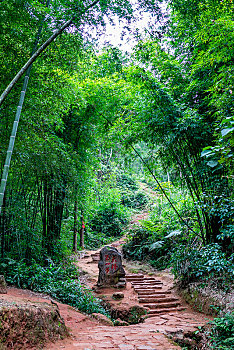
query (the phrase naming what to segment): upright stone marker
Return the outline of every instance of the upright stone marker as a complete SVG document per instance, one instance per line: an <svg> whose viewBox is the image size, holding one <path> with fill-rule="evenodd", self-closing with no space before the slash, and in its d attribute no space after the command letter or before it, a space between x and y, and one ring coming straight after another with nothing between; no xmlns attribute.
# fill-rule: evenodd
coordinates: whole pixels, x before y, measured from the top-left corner
<svg viewBox="0 0 234 350"><path fill-rule="evenodd" d="M108 246L105 247L100 250L100 260L98 264L99 270L99 274L97 286L100 287L107 287L109 286L119 288L124 288L126 285L125 272L122 265L122 259L121 255L116 248Z"/></svg>
<svg viewBox="0 0 234 350"><path fill-rule="evenodd" d="M0 294L7 294L7 287L4 276L2 275L0 275Z"/></svg>

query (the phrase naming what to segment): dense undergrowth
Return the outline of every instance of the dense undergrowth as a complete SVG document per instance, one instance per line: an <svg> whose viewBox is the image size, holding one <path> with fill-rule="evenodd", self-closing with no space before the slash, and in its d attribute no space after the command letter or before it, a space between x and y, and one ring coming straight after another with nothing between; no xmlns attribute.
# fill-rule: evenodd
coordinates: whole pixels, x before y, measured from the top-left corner
<svg viewBox="0 0 234 350"><path fill-rule="evenodd" d="M29 57L35 40L44 41L38 29L39 22L44 36L50 38L56 23L64 23L71 17L77 30L68 30L56 39L60 50L51 48L49 55L41 55L32 70L24 107L17 109L18 104L23 102L19 83L7 96L1 109L0 128L0 169L4 169L0 193L0 273L5 274L8 282L19 286L49 293L60 300L77 304L75 294L79 295L81 310L91 310L96 301L73 277L73 272L62 272L61 261L73 251L84 248L97 248L112 241L122 235L132 214L147 205L150 218L131 230L128 240L123 250L127 258L146 261L158 269L171 268L183 287L194 281L214 281L224 292L229 290L233 279L234 241L233 165L234 155L233 84L233 13L234 5L232 0L166 0L167 6L155 6L160 2L139 1L139 10L164 24L155 31L153 27L134 36L135 46L130 54L125 54L117 47L107 45L100 50L98 40L90 41L82 28L87 25L100 26L105 25L105 16L117 16L121 20L134 21L138 16L128 1L104 1L88 6L89 15L82 9L81 17L74 14L74 1L57 0L48 4L39 0L1 1L0 27L4 28L3 41L6 45L1 45L0 56L2 60L0 85L3 92L7 80L11 80L21 70L23 57ZM154 205L150 207L150 199L137 183L136 178L144 180L155 194ZM15 150L11 129L16 133L21 108L23 110ZM165 192L176 210L177 214L165 199ZM148 178L149 172L156 180L156 184ZM217 334L224 329L216 324ZM18 121L13 121L16 108ZM222 319L221 325L232 322ZM80 247L75 246L80 235ZM55 265L45 262L56 261Z"/></svg>
<svg viewBox="0 0 234 350"><path fill-rule="evenodd" d="M65 264L55 264L50 260L48 266L44 267L35 262L34 262L28 267L24 261L17 262L11 259L5 259L0 264L0 270L4 273L7 283L21 288L26 288L38 292L45 293L59 301L70 305L83 312L90 314L95 312L97 313L101 313L108 316L108 312L101 306L100 300L93 296L91 290L81 284L79 280L79 273L75 266L70 261Z"/></svg>
<svg viewBox="0 0 234 350"><path fill-rule="evenodd" d="M132 214L136 211L138 211L145 207L149 201L149 199L146 193L140 189L139 185L134 177L126 174L120 174L116 176L115 182L113 179L112 186L114 188L105 188L105 192L99 202L95 206L91 208L87 225L86 240L86 248L96 248L109 243L115 240L123 234Z"/></svg>
<svg viewBox="0 0 234 350"><path fill-rule="evenodd" d="M227 350L233 349L234 347L234 312L230 313L229 313L222 317L219 317L215 318L213 322L211 322L211 327L209 331L206 331L206 335L209 342L209 345L210 349Z"/></svg>

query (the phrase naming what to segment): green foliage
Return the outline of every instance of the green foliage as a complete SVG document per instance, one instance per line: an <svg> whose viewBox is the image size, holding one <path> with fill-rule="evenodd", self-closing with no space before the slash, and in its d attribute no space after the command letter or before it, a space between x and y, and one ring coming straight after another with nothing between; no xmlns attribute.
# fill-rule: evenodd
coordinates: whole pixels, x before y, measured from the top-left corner
<svg viewBox="0 0 234 350"><path fill-rule="evenodd" d="M148 202L149 200L148 196L143 192L142 191L138 191L134 193L129 192L125 191L126 192L122 192L122 196L121 201L124 206L135 209L144 207Z"/></svg>
<svg viewBox="0 0 234 350"><path fill-rule="evenodd" d="M211 278L215 277L220 279L220 283L224 285L228 283L232 282L234 274L234 254L228 258L226 256L222 251L220 245L216 243L217 244L211 244L204 247L190 247L179 245L175 247L173 252L171 255L171 262L175 276L181 280L184 285L192 281L205 278Z"/></svg>
<svg viewBox="0 0 234 350"><path fill-rule="evenodd" d="M160 270L164 269L170 266L170 255L176 241L180 240L178 237L176 240L175 236L168 237L164 237L164 240L162 240L160 232L155 232L150 231L143 227L136 227L131 229L129 233L127 242L123 247L123 253L125 258L136 260L142 260L146 261L156 268Z"/></svg>
<svg viewBox="0 0 234 350"><path fill-rule="evenodd" d="M122 189L126 189L132 191L134 191L138 190L139 186L138 187L137 183L130 175L126 174L121 174L117 176L117 186L121 187Z"/></svg>
<svg viewBox="0 0 234 350"><path fill-rule="evenodd" d="M148 195L143 192L143 191L139 189L139 186L135 180L130 176L126 174L122 174L117 176L117 185L120 189L121 197L121 202L124 206L135 209L138 208L144 207L149 201Z"/></svg>
<svg viewBox="0 0 234 350"><path fill-rule="evenodd" d="M133 110L132 133L128 138L129 142L136 142L140 139L145 141L151 147L152 155L144 158L157 174L156 160L160 160L164 170L173 169L176 173L176 182L182 186L186 185L193 199L200 232L204 244L217 243L217 238L226 225L232 224L231 220L223 221L220 216L226 201L232 201L233 143L233 79L233 2L228 0L224 1L202 0L193 1L173 0L169 2L170 12L170 18L165 27L159 30L160 35L139 40L134 53L136 59L141 65L133 65L127 69L126 79L135 83L140 92L131 109ZM213 198L218 195L224 196L219 203L213 212ZM130 135L128 123L126 134ZM229 248L227 240L223 245Z"/></svg>
<svg viewBox="0 0 234 350"><path fill-rule="evenodd" d="M187 228L181 225L176 215L166 201L163 201L161 197L155 197L155 204L148 220L141 220L141 226L137 226L130 230L127 241L123 248L124 255L128 258L139 260L146 260L153 266L158 269L163 269L170 266L170 261L171 253L176 245L183 245L186 240L189 241L194 238L194 234L189 234L186 229ZM185 196L185 194L174 194L174 200L177 200L176 207L180 214L191 224L193 224L192 218L194 214L194 210L192 206L191 198ZM194 229L196 229L196 225L194 225Z"/></svg>
<svg viewBox="0 0 234 350"><path fill-rule="evenodd" d="M86 240L85 247L88 249L94 249L99 248L105 245L107 245L115 241L116 240L116 236L107 236L105 235L101 232L97 232L89 230L90 231L86 232Z"/></svg>
<svg viewBox="0 0 234 350"><path fill-rule="evenodd" d="M79 274L76 268L71 263L67 265L55 265L52 261L48 261L49 266L45 267L38 265L35 261L31 266L27 266L24 261L17 262L11 259L5 259L0 262L1 271L3 270L7 283L22 288L28 288L34 291L40 292L48 294L59 301L66 303L76 308L81 311L89 314L95 312L99 312L107 315L107 313L101 305L101 301L94 297L89 289L81 285L78 276Z"/></svg>
<svg viewBox="0 0 234 350"><path fill-rule="evenodd" d="M222 317L216 318L211 323L212 326L210 331L208 333L208 338L210 341L210 345L211 349L228 350L233 349L234 345L234 313L227 313L226 315Z"/></svg>
<svg viewBox="0 0 234 350"><path fill-rule="evenodd" d="M105 236L119 237L122 232L123 227L128 223L129 215L127 210L121 205L118 200L107 201L103 203L98 207L89 224L90 229L94 232L101 233Z"/></svg>
<svg viewBox="0 0 234 350"><path fill-rule="evenodd" d="M229 168L230 174L233 174L233 166L234 156L233 152L234 142L234 121L233 116L230 116L221 121L221 122L217 128L217 135L218 139L217 141L217 145L213 146L209 146L203 149L201 156L206 158L209 162L213 161L216 168L219 164L223 164Z"/></svg>

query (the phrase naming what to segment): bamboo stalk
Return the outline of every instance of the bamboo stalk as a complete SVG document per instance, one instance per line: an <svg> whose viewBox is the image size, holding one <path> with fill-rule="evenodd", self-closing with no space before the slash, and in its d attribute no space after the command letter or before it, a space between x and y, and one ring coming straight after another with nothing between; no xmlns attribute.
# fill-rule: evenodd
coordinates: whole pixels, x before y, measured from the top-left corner
<svg viewBox="0 0 234 350"><path fill-rule="evenodd" d="M56 30L50 38L45 41L43 45L41 45L35 53L34 51L32 55L30 58L20 70L13 79L4 91L0 97L0 107L3 102L14 86L20 78L45 49L58 37L61 33L73 23L75 17L73 16L70 20L66 21L61 27ZM82 14L94 6L99 2L99 0L95 0L95 1L85 8L81 13Z"/></svg>
<svg viewBox="0 0 234 350"><path fill-rule="evenodd" d="M18 104L15 120L13 126L9 144L5 163L0 187L0 215L1 213L2 207L6 186L9 170L12 155L20 117L24 101L31 69L33 63L40 54L48 47L50 43L54 41L57 36L61 34L64 30L72 24L74 17L66 22L56 31L54 33L36 52L36 50L41 32L44 19L39 29L35 43L31 58L27 62L21 69L14 78L8 86L3 93L0 98L0 106L4 100L21 76L26 72L20 97L19 106ZM82 13L86 12L89 9L96 5L100 0L96 0L88 6ZM48 6L51 0L48 0L47 5Z"/></svg>
<svg viewBox="0 0 234 350"><path fill-rule="evenodd" d="M32 66L31 62L30 64L26 66L26 68L16 81L20 78L22 74L26 71L26 74L23 82L23 86L21 92L19 102L16 113L15 119L13 125L10 139L6 158L1 181L0 190L0 215L2 208L4 195L5 193L6 186L9 170L16 136L20 118L23 105L26 92L29 79L30 73ZM39 28L32 52L32 54L35 52L37 47L42 30L43 25L45 18L44 18ZM12 88L14 84L10 83L8 87L3 94L5 97L9 93ZM48 6L50 2L50 0L48 0L46 6ZM4 93L9 90L9 92L5 94ZM1 101L2 96L0 100ZM10 86L10 91L9 89Z"/></svg>

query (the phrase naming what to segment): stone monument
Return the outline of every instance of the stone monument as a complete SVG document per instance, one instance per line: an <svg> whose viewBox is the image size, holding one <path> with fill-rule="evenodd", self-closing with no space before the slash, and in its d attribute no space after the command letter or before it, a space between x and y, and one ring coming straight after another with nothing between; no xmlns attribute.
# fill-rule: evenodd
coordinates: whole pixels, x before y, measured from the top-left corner
<svg viewBox="0 0 234 350"><path fill-rule="evenodd" d="M100 259L98 264L99 270L99 274L97 286L100 287L106 287L125 288L126 286L125 272L122 265L122 259L121 255L116 248L108 246L105 247L100 250Z"/></svg>

